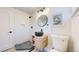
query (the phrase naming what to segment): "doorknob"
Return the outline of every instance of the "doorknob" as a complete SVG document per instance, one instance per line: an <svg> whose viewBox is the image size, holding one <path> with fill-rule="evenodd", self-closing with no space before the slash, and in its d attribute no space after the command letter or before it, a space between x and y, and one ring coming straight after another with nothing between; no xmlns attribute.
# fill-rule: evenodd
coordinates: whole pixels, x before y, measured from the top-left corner
<svg viewBox="0 0 79 59"><path fill-rule="evenodd" d="M13 31L9 31L10 35L12 32Z"/></svg>

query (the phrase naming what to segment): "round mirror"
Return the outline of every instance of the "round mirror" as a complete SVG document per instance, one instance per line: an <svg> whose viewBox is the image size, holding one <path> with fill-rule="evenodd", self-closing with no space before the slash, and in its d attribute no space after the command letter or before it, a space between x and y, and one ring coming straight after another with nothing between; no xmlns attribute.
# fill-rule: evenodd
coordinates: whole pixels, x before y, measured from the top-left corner
<svg viewBox="0 0 79 59"><path fill-rule="evenodd" d="M48 21L48 17L45 15L43 15L39 17L37 21L38 26L42 27L46 25Z"/></svg>

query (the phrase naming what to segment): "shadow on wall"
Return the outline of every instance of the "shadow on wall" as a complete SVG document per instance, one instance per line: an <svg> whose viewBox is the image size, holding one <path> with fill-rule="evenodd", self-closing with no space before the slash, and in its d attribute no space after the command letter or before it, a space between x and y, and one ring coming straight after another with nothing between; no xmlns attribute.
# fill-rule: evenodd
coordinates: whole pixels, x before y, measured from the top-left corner
<svg viewBox="0 0 79 59"><path fill-rule="evenodd" d="M74 43L71 36L70 37L68 43L68 52L73 52L74 47L73 49L73 47Z"/></svg>

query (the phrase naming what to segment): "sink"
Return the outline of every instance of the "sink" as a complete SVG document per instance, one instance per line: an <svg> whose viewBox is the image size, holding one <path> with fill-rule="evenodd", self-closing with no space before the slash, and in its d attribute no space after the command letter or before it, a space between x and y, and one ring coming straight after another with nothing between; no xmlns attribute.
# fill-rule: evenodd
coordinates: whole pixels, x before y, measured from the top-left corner
<svg viewBox="0 0 79 59"><path fill-rule="evenodd" d="M35 36L42 36L43 34L43 32L35 32Z"/></svg>

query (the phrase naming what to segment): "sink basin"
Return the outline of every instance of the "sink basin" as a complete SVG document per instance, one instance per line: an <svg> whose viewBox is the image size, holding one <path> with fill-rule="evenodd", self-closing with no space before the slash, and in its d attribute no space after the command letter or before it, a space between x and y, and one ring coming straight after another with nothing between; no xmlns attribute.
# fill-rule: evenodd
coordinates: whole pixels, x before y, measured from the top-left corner
<svg viewBox="0 0 79 59"><path fill-rule="evenodd" d="M35 35L38 36L42 36L43 34L43 32L35 32Z"/></svg>

